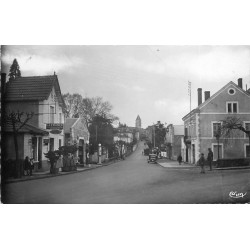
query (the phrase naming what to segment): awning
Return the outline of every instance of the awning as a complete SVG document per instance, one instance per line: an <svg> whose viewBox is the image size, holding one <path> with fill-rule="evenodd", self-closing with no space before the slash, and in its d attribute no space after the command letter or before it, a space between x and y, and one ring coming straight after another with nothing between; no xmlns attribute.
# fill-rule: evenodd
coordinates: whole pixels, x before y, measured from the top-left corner
<svg viewBox="0 0 250 250"><path fill-rule="evenodd" d="M20 134L24 134L24 133L26 134L39 135L46 136L44 135L49 135L49 132L45 130L29 124L25 124L18 132ZM9 133L13 133L13 129L11 124L5 124L2 126L2 130L5 134L5 132Z"/></svg>

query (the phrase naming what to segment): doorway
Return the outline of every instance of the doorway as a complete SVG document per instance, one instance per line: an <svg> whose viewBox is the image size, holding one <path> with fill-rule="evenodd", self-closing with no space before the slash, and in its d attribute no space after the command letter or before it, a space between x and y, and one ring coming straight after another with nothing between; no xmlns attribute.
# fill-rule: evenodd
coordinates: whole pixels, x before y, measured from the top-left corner
<svg viewBox="0 0 250 250"><path fill-rule="evenodd" d="M35 160L33 161L37 161L37 137L32 137L32 158Z"/></svg>
<svg viewBox="0 0 250 250"><path fill-rule="evenodd" d="M196 163L195 154L195 144L192 144L192 156L193 162L191 163L195 164Z"/></svg>
<svg viewBox="0 0 250 250"><path fill-rule="evenodd" d="M49 141L49 149L50 151L54 151L54 138L50 138Z"/></svg>
<svg viewBox="0 0 250 250"><path fill-rule="evenodd" d="M80 139L79 142L78 155L80 163L81 164L85 163L84 162L84 140Z"/></svg>
<svg viewBox="0 0 250 250"><path fill-rule="evenodd" d="M38 169L41 169L42 167L42 137L39 137L38 140Z"/></svg>

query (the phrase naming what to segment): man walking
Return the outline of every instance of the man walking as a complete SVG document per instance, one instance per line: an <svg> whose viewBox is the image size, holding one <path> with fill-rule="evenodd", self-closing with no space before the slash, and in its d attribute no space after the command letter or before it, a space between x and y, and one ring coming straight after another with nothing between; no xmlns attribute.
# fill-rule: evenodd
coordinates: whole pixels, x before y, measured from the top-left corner
<svg viewBox="0 0 250 250"><path fill-rule="evenodd" d="M202 153L200 158L199 161L198 161L201 168L201 173L204 173L205 175L205 170L204 166L205 162L204 154Z"/></svg>
<svg viewBox="0 0 250 250"><path fill-rule="evenodd" d="M207 159L210 169L211 172L212 170L212 165L213 157L213 153L211 149L212 148L208 148L208 154Z"/></svg>

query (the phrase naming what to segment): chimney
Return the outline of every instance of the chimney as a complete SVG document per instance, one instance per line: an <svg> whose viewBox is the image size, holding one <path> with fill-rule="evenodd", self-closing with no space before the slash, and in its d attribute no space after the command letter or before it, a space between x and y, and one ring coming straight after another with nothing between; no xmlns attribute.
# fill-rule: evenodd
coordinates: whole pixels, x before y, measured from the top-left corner
<svg viewBox="0 0 250 250"><path fill-rule="evenodd" d="M242 78L239 78L238 81L238 85L242 90L243 85L242 87Z"/></svg>
<svg viewBox="0 0 250 250"><path fill-rule="evenodd" d="M202 105L202 88L198 88L197 90L198 94L198 107L201 103Z"/></svg>
<svg viewBox="0 0 250 250"><path fill-rule="evenodd" d="M204 93L205 97L205 101L210 98L210 91L205 91Z"/></svg>

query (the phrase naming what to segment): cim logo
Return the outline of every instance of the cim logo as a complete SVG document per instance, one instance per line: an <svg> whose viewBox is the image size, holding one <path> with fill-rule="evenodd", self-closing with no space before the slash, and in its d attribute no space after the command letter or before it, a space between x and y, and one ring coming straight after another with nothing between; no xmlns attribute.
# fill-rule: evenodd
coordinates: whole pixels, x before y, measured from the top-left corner
<svg viewBox="0 0 250 250"><path fill-rule="evenodd" d="M239 193L236 191L231 191L229 194L230 197L233 198L242 198L248 193L241 193L243 192Z"/></svg>

